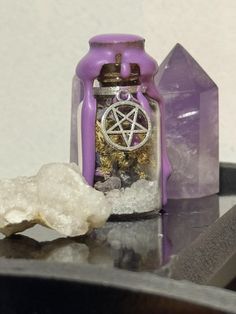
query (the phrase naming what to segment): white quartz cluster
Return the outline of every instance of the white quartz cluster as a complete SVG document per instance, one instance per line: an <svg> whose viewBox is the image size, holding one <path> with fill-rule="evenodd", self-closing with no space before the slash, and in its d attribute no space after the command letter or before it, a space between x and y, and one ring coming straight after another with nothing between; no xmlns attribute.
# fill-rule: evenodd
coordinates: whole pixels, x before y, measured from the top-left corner
<svg viewBox="0 0 236 314"><path fill-rule="evenodd" d="M69 236L74 236L83 235L93 228L99 227L103 225L111 214L128 214L154 210L159 206L157 201L161 199L157 194L157 182L141 179L131 185L131 187L115 189L105 194L87 185L80 172L78 166L74 164L58 163L53 163L42 166L37 175L30 177L18 177L14 179L8 179L0 180L0 231L8 236L14 233L22 231L36 224L40 224L55 230L64 235Z"/></svg>
<svg viewBox="0 0 236 314"><path fill-rule="evenodd" d="M88 231L93 228L102 226L110 215L110 206L103 193L96 190L86 184L79 171L79 167L74 164L53 163L42 166L37 175L30 177L20 177L13 179L0 180L0 231L6 235L22 231L38 223L53 229L67 236L76 236L84 234Z"/></svg>

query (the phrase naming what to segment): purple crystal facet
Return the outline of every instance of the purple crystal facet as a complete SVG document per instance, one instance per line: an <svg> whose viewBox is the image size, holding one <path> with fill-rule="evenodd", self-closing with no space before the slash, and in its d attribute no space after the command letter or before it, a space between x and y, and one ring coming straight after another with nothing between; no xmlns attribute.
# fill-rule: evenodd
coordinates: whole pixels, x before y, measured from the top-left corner
<svg viewBox="0 0 236 314"><path fill-rule="evenodd" d="M219 192L219 171L218 136L218 89L216 85L200 66L184 48L179 44L177 44L162 63L156 77L156 84L160 93L164 100L166 112L166 129L167 149L173 171L167 186L168 198L184 198L201 197Z"/></svg>

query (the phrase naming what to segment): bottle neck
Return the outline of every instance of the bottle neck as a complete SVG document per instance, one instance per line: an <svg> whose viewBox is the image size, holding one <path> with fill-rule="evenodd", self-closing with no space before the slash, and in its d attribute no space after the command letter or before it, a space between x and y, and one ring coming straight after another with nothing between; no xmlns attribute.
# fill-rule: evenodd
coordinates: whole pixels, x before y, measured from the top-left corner
<svg viewBox="0 0 236 314"><path fill-rule="evenodd" d="M98 78L99 86L101 87L105 87L126 86L135 86L140 85L140 73L139 68L137 64L130 64L130 74L127 78L123 78L120 73L121 73L121 64L119 63L113 63L109 64L105 64L102 68L100 74Z"/></svg>
<svg viewBox="0 0 236 314"><path fill-rule="evenodd" d="M115 86L108 86L94 87L93 90L93 94L95 95L104 96L108 96L119 95L120 93L137 94L137 92L142 91L140 92L145 93L146 91L146 87L139 85L128 85L120 86L122 85L117 85Z"/></svg>
<svg viewBox="0 0 236 314"><path fill-rule="evenodd" d="M133 80L128 78L129 79L123 79L119 77L117 79L109 80L105 80L99 81L99 86L102 87L107 87L124 86L135 86L140 85L140 82L138 78Z"/></svg>

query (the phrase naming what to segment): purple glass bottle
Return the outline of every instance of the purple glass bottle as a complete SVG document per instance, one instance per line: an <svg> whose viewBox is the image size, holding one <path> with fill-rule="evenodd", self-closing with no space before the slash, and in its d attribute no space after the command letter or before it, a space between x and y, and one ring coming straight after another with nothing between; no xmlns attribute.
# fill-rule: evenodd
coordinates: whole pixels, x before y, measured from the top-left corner
<svg viewBox="0 0 236 314"><path fill-rule="evenodd" d="M116 34L114 35L98 35L89 40L90 49L86 56L78 64L73 82L71 133L71 161L79 164L82 173L88 184L105 193L111 204L113 213L122 214L151 211L156 209L160 209L167 199L166 192L166 182L170 172L169 162L167 158L164 140L164 109L153 80L158 68L156 62L144 50L144 39L138 36Z"/></svg>

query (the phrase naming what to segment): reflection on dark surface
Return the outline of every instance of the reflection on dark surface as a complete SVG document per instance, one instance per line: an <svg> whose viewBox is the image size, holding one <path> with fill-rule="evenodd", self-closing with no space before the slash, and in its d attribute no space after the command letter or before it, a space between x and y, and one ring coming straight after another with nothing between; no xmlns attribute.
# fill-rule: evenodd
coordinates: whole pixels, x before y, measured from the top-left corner
<svg viewBox="0 0 236 314"><path fill-rule="evenodd" d="M96 264L98 263L97 256L99 256L101 262L101 255L106 249L106 255L109 255L111 259L111 265L120 268L138 271L147 270L151 271L156 269L160 266L161 262L162 235L161 224L161 217L157 214L154 218L125 222L109 222L101 229L93 231L90 236L85 238L85 242L88 246L91 252L91 256L88 262Z"/></svg>
<svg viewBox="0 0 236 314"><path fill-rule="evenodd" d="M72 238L56 238L57 234L53 233L54 241L41 241L51 237L53 231L39 226L28 231L26 235L17 235L0 240L0 258L15 258L44 260L50 262L100 265L110 269L114 267L128 270L153 272L159 275L179 279L189 280L198 283L219 286L225 286L236 277L236 207L229 210L224 208L224 214L219 220L219 200L217 195L200 199L178 200L169 200L168 204L163 211L162 215L155 213L147 215L146 219L134 219L127 221L108 221L104 227L93 231L87 236ZM221 200L221 206L230 200Z"/></svg>
<svg viewBox="0 0 236 314"><path fill-rule="evenodd" d="M80 263L87 262L89 252L88 248L85 244L81 243L76 243L73 239L67 238L60 238L52 241L44 242L39 242L28 237L21 235L15 235L10 237L2 239L0 242L0 257L11 258L36 259L48 261L65 262L69 262Z"/></svg>
<svg viewBox="0 0 236 314"><path fill-rule="evenodd" d="M18 235L0 240L0 256L7 258L15 258L36 259L48 261L53 261L69 263L80 263L99 264L108 267L114 267L136 271L155 271L168 262L171 255L176 255L191 244L200 234L204 230L218 218L219 214L219 207L218 196L214 196L195 200L170 200L162 215L156 214L147 219L139 219L128 221L120 221L108 222L103 228L95 230L86 236L74 238L61 238L50 241L41 242L36 239L34 240L29 237ZM49 232L46 228L41 228L41 232Z"/></svg>
<svg viewBox="0 0 236 314"><path fill-rule="evenodd" d="M163 229L165 230L164 234L163 257L165 263L169 261L170 256L178 254L181 250L190 245L199 235L202 232L210 225L219 217L219 198L216 194L208 197L196 199L189 199L169 200L167 205L165 208L165 213L163 216Z"/></svg>
<svg viewBox="0 0 236 314"><path fill-rule="evenodd" d="M38 259L49 261L81 263L100 264L107 267L115 267L133 270L154 270L158 268L161 262L161 243L162 235L159 234L160 216L155 216L157 218L131 222L109 222L102 228L94 231L88 236L73 238L62 238L46 242L39 242L22 235L17 235L0 240L0 257L15 258Z"/></svg>

